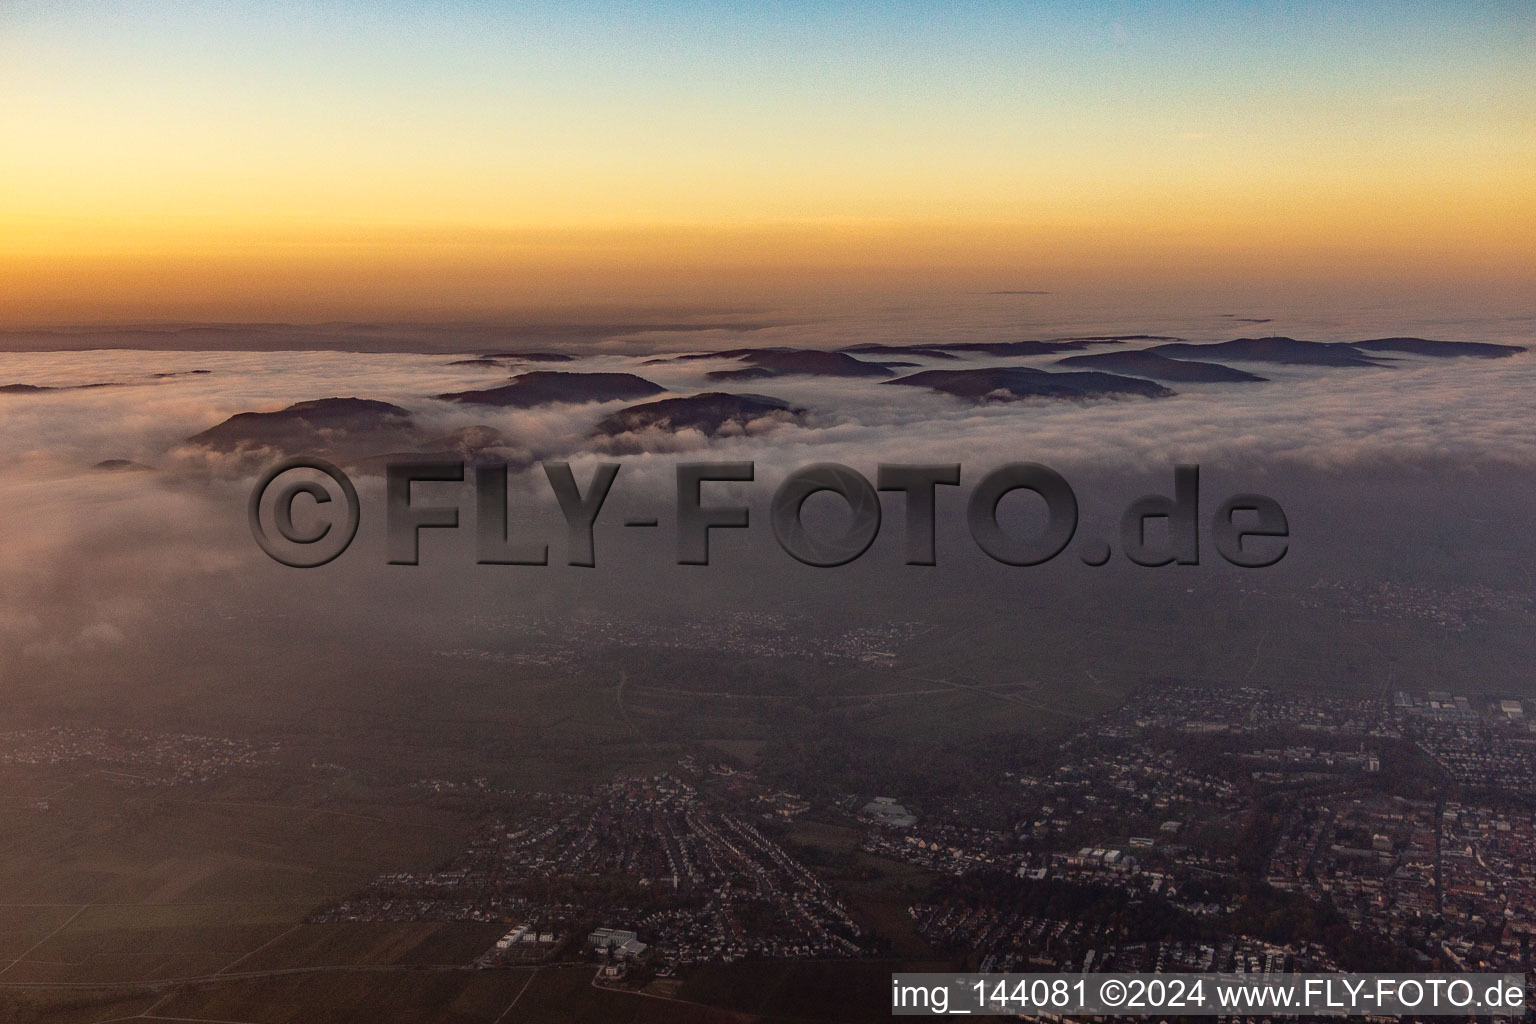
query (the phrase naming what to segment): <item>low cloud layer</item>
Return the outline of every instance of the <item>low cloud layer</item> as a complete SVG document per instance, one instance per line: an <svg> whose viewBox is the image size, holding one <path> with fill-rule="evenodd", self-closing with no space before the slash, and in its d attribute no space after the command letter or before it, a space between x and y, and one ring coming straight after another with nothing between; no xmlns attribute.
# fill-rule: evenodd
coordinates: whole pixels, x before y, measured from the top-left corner
<svg viewBox="0 0 1536 1024"><path fill-rule="evenodd" d="M1177 383L1173 397L979 403L872 379L788 375L726 387L706 374L740 365L734 359L653 360L699 349L697 334L634 351L591 353L560 369L638 374L678 397L714 391L765 394L805 413L756 419L740 430L637 429L615 437L593 436L598 423L636 402L616 401L506 409L443 401L431 396L495 386L523 368L458 365L455 355L411 353L114 351L26 353L9 356L2 383L45 385L62 390L0 394L0 496L9 511L9 528L0 548L9 583L0 604L0 682L42 662L109 654L133 643L137 630L161 615L163 598L188 585L234 588L261 556L243 536L243 501L256 461L184 443L232 415L336 396L380 400L408 409L421 437L438 439L475 426L493 427L505 440L495 453L518 465L542 459L571 460L584 481L593 461L623 457L627 493L669 495L677 459L755 460L766 487L792 468L815 462L844 462L871 475L878 462L962 462L970 475L1012 460L1040 461L1067 473L1162 476L1173 463L1192 462L1258 488L1290 472L1321 473L1345 484L1360 474L1485 474L1536 470L1536 423L1527 410L1536 386L1536 354L1496 360L1400 357L1387 367L1242 366L1268 377L1267 383ZM1053 370L1054 357L1021 360L971 356L960 360L915 359L922 369L1021 365ZM154 467L156 473L108 473L91 467L116 458ZM122 387L69 390L71 384L122 381Z"/></svg>
<svg viewBox="0 0 1536 1024"><path fill-rule="evenodd" d="M570 370L636 373L679 396L722 390L763 394L806 410L805 416L734 431L642 430L626 435L621 445L593 435L597 424L635 402L614 401L504 409L440 401L434 395L501 383L505 373L418 354L109 352L19 354L9 359L8 382L63 385L84 380L133 380L134 386L0 395L0 459L9 480L69 478L104 460L125 459L175 475L211 470L234 476L250 473L250 463L184 441L240 412L279 410L293 403L337 396L380 400L408 409L422 438L439 438L481 424L501 433L511 462L553 458L580 461L605 452L745 458L783 467L834 459L865 468L877 461L961 461L982 465L1024 458L1066 466L1145 470L1183 461L1270 471L1294 465L1343 472L1357 466L1536 466L1536 423L1528 414L1526 397L1536 389L1536 355L1501 360L1400 358L1387 368L1263 366L1268 382L1243 384L1179 383L1170 398L1037 399L982 405L924 389L896 387L873 380L791 376L725 389L705 376L731 360L650 363L639 355L583 357ZM1050 359L1004 361L983 357L964 360L965 366L1030 365L1051 369ZM397 451L399 438L379 439L375 455Z"/></svg>

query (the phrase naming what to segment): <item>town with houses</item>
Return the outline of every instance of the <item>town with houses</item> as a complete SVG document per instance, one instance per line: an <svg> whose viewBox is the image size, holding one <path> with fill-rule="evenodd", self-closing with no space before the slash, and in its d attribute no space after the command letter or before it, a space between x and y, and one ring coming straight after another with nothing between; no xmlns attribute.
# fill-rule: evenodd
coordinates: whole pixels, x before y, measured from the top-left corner
<svg viewBox="0 0 1536 1024"><path fill-rule="evenodd" d="M311 913L311 923L442 921L495 925L499 937L473 961L481 969L587 961L603 985L633 986L686 973L694 966L756 960L894 959L891 921L872 922L859 893L884 884L897 901L908 937L936 956L982 971L1528 970L1536 921L1536 701L1512 696L1406 689L1353 697L1164 681L1143 685L1116 709L1051 743L989 753L990 787L970 796L945 788L813 796L765 763L750 767L715 750L688 754L663 772L620 777L578 793L497 789L487 779L419 781L421 795L485 809L457 856L432 870L391 872ZM273 752L230 738L55 729L6 735L4 759L17 764L85 763L123 786L192 785L262 763ZM831 854L814 837L824 833L852 838Z"/></svg>
<svg viewBox="0 0 1536 1024"><path fill-rule="evenodd" d="M441 871L423 875L392 874L316 916L320 921L505 920L519 922L498 948L526 961L525 953L554 946L558 937L592 936L591 954L609 961L634 960L654 946L672 964L763 958L851 957L866 953L860 930L845 905L817 875L764 833L764 818L776 819L772 801L746 800L758 813L727 809L733 801L703 798L697 786L673 775L615 781L588 796L509 794L512 809L487 824L460 858ZM739 774L719 767L711 779L741 794ZM682 775L699 773L691 760L680 767Z"/></svg>
<svg viewBox="0 0 1536 1024"><path fill-rule="evenodd" d="M276 748L229 737L55 726L51 728L0 732L0 765L44 767L68 764L95 764L96 770L117 784L132 788L186 785L211 782L237 769L246 769L268 762Z"/></svg>
<svg viewBox="0 0 1536 1024"><path fill-rule="evenodd" d="M1536 727L1526 700L1401 690L1372 700L1168 683L1148 686L1029 765L1003 769L999 781L1011 801L1006 822L968 820L964 805L945 806L922 794L864 794L820 806L744 768L687 756L668 774L616 780L585 795L500 794L506 804L453 863L432 874L388 876L317 916L316 920L498 919L510 927L482 965L577 957L592 960L607 981L668 976L696 964L750 959L871 957L887 953L831 879L802 858L796 823L820 820L858 830L857 853L871 864L917 869L926 881L904 907L913 930L926 944L979 970L1260 971L1367 969L1526 970L1536 912Z"/></svg>

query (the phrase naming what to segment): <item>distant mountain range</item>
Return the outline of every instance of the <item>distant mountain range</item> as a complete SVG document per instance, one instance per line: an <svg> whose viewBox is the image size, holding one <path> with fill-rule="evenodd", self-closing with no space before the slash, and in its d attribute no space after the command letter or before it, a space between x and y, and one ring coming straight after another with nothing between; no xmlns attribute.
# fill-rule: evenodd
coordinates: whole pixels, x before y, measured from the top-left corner
<svg viewBox="0 0 1536 1024"><path fill-rule="evenodd" d="M840 351L857 354L891 354L942 359L960 358L958 354L975 354L999 357L1031 357L1078 350L1095 345L1133 341L1179 341L1183 339L1164 336L1137 334L996 342L928 343L901 344L883 343L865 343L846 347Z"/></svg>
<svg viewBox="0 0 1536 1024"><path fill-rule="evenodd" d="M185 440L190 445L228 454L277 452L287 454L315 453L367 469L382 469L389 461L401 459L456 459L472 461L508 444L501 432L488 425L468 425L441 436L425 437L409 411L389 403L356 398L330 398L298 403L276 412L243 412ZM127 468L121 460L108 460L95 467L99 469Z"/></svg>
<svg viewBox="0 0 1536 1024"><path fill-rule="evenodd" d="M1367 351L1393 351L1440 358L1455 357L1505 358L1527 351L1524 346L1486 343L1441 341L1411 337L1394 337L1347 343L1350 347Z"/></svg>
<svg viewBox="0 0 1536 1024"><path fill-rule="evenodd" d="M910 345L879 343L866 343L845 348L840 351L860 355L864 354L875 355L900 355L908 357L920 357L932 359L949 360L960 358L938 345Z"/></svg>
<svg viewBox="0 0 1536 1024"><path fill-rule="evenodd" d="M1407 337L1383 338L1357 342L1326 342L1304 341L1286 337L1242 338L1220 343L1190 343L1178 338L1141 334L998 342L933 343L862 343L839 350L856 355L895 355L950 360L967 354L1009 358L1050 355L1095 345L1131 342L1163 342L1150 348L1117 353L1089 355L1070 365L1133 366L1128 358L1141 358L1142 353L1155 353L1167 358L1210 357L1281 364L1358 367L1388 365L1388 361L1371 356L1372 352L1398 352L1438 358L1461 357L1500 358L1527 351L1523 346L1470 342L1453 342ZM1175 376L1159 377L1170 380L1253 381L1253 376L1184 376L1184 371L1142 358L1143 365Z"/></svg>
<svg viewBox="0 0 1536 1024"><path fill-rule="evenodd" d="M1237 339L1225 342L1201 344L1177 343L1154 346L1150 351L1173 358L1196 357L1210 357L1279 364L1348 367L1369 367L1385 365L1381 361L1345 344L1305 341L1284 337Z"/></svg>
<svg viewBox="0 0 1536 1024"><path fill-rule="evenodd" d="M595 435L612 437L631 432L654 428L670 432L693 429L712 437L730 427L738 431L759 420L770 419L787 422L801 418L806 411L777 398L762 395L709 392L686 397L665 399L626 408L601 420L594 431Z"/></svg>
<svg viewBox="0 0 1536 1024"><path fill-rule="evenodd" d="M778 376L777 371L761 366L753 366L740 369L710 371L705 374L706 378L713 381L736 381L769 378Z"/></svg>
<svg viewBox="0 0 1536 1024"><path fill-rule="evenodd" d="M1264 382L1266 378L1216 363L1169 358L1151 350L1126 350L1066 357L1057 361L1057 365L1088 368L1170 382Z"/></svg>
<svg viewBox="0 0 1536 1024"><path fill-rule="evenodd" d="M1072 354L1058 359L1052 371L1025 365L930 369L895 377L893 368L919 365L908 361L874 362L850 355L897 352L916 358L953 360L965 355L994 359L1072 351L1093 344L1157 340L1145 335L1028 341L915 345L860 344L844 352L762 347L651 360L652 364L707 359L736 359L741 365L704 374L711 380L756 380L798 375L846 378L922 388L978 403L1031 399L1160 398L1175 394L1161 383L1256 383L1267 378L1210 359L1359 369L1400 365L1402 357L1503 359L1527 351L1523 346L1396 337L1353 342L1313 342L1284 337L1246 338L1207 344L1168 342L1146 348ZM186 439L188 445L224 454L314 453L354 463L401 457L527 460L536 456L509 443L494 427L478 423L442 436L426 437L410 410L390 403L354 397L331 397L294 404L277 411L239 413ZM598 420L589 436L610 439L651 430L674 432L694 430L709 436L741 432L760 424L803 422L808 410L774 396L713 391L673 398L662 385L632 373L538 370L522 373L494 387L441 394L436 398L463 405L516 410L552 405L653 400L627 406ZM49 385L0 384L0 394L24 395L112 384ZM555 353L521 353L520 357L569 358ZM106 460L100 469L124 468L121 460ZM476 366L490 357L464 361Z"/></svg>
<svg viewBox="0 0 1536 1024"><path fill-rule="evenodd" d="M1194 357L1210 357L1280 364L1349 367L1366 367L1390 365L1390 360L1370 355L1374 352L1399 352L1438 358L1463 357L1495 358L1512 356L1527 351L1521 346L1481 343L1440 341L1418 338L1386 338L1355 342L1314 342L1278 336L1259 338L1243 338L1225 342L1204 344L1177 343L1154 346L1150 351L1175 358Z"/></svg>
<svg viewBox="0 0 1536 1024"><path fill-rule="evenodd" d="M978 402L1014 401L1029 398L1078 399L1113 396L1132 396L1154 398L1173 396L1174 392L1152 381L1100 372L1052 372L1026 367L992 367L964 370L928 370L886 382L888 384L920 387Z"/></svg>
<svg viewBox="0 0 1536 1024"><path fill-rule="evenodd" d="M570 354L546 351L513 350L499 352L485 353L480 358L491 360L509 360L533 362L557 362L562 363L574 361L575 357Z"/></svg>
<svg viewBox="0 0 1536 1024"><path fill-rule="evenodd" d="M187 439L188 444L223 453L237 453L250 450L273 449L287 453L316 452L345 458L373 454L384 444L406 445L417 438L416 427L410 411L389 403L352 397L335 397L297 403L277 412L242 412Z"/></svg>
<svg viewBox="0 0 1536 1024"><path fill-rule="evenodd" d="M515 376L509 383L495 388L440 394L439 399L463 403L522 409L557 403L581 403L636 399L664 393L666 389L637 375L626 373L589 373L554 371L534 371Z"/></svg>
<svg viewBox="0 0 1536 1024"><path fill-rule="evenodd" d="M710 359L734 359L749 364L754 369L768 372L753 374L759 378L766 376L805 375L840 377L889 377L893 375L891 370L879 363L857 359L845 352L810 349L766 348L745 348L714 352L686 354L669 359L649 360L652 364ZM730 373L734 371L717 371L717 373Z"/></svg>

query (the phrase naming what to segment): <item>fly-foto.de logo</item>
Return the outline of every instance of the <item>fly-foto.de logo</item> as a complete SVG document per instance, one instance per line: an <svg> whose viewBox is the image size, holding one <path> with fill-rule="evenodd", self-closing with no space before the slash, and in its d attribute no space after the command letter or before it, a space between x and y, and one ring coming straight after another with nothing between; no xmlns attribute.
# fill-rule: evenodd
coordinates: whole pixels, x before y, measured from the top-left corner
<svg viewBox="0 0 1536 1024"><path fill-rule="evenodd" d="M806 565L830 568L855 562L873 545L882 527L881 491L903 494L905 563L916 566L937 565L938 488L961 486L961 464L878 464L874 482L846 464L818 463L789 472L775 487L767 512L771 530L783 552ZM550 564L548 537L514 535L510 529L508 465L482 463L467 475L465 463L454 461L401 461L386 467L384 501L386 558L390 565L418 565L422 530L459 530L463 505L473 509L477 564L538 566ZM1174 466L1172 495L1149 494L1127 504L1119 519L1118 549L1130 562L1147 567L1200 564L1202 527L1220 557L1236 567L1261 568L1277 564L1287 553L1291 526L1277 501L1255 493L1231 494L1203 519L1198 465ZM986 471L971 488L965 503L965 525L977 548L998 562L1019 567L1045 564L1073 546L1084 565L1101 566L1111 561L1116 545L1097 537L1078 537L1080 502L1064 476L1037 462L1013 462ZM256 541L272 559L292 567L313 568L332 562L352 544L363 514L357 489L341 469L319 458L297 457L274 465L258 480L249 497L248 520ZM752 508L711 499L712 486L756 481L754 462L679 462L672 516L678 565L709 565L711 531L751 528ZM623 465L599 462L583 488L567 462L544 462L540 468L565 521L566 565L588 567L598 564L594 531ZM1010 530L999 517L999 505L1010 493L1030 492L1045 503L1045 526ZM813 529L803 515L807 499L826 491L846 504L847 515L840 530ZM460 484L457 502L430 504L413 492L416 484ZM659 528L659 516L623 518L625 528Z"/></svg>

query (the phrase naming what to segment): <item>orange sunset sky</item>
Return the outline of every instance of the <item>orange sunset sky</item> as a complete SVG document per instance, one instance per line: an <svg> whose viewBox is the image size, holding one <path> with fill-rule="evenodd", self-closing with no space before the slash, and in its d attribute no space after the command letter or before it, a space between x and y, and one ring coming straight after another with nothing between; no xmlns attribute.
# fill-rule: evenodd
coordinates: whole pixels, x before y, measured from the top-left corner
<svg viewBox="0 0 1536 1024"><path fill-rule="evenodd" d="M23 2L0 9L0 319L9 324L116 319L300 319L480 313L568 303L715 302L849 290L1337 285L1506 295L1536 288L1536 5L1504 4L653 4L52 4Z"/></svg>

